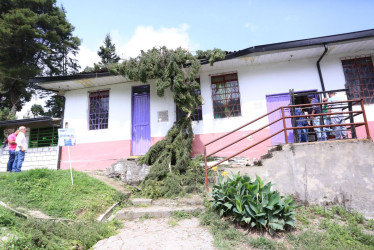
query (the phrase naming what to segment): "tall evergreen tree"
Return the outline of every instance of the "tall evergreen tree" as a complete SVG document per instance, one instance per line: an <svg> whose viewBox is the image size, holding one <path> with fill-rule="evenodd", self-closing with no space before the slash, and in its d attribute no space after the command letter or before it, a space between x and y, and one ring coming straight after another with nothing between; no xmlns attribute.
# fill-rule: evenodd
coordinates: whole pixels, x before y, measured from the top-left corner
<svg viewBox="0 0 374 250"><path fill-rule="evenodd" d="M0 104L1 108L10 107L13 114L17 111L21 110L24 103L30 100L31 96L36 91L28 83L28 78L36 76L51 76L71 73L79 68L77 61L72 57L77 53L80 43L80 39L72 35L74 28L67 20L64 9L56 6L56 0L1 0L0 7L0 89L2 94Z"/></svg>
<svg viewBox="0 0 374 250"><path fill-rule="evenodd" d="M107 34L104 41L104 45L102 46L100 46L99 51L96 53L100 56L101 60L101 64L105 65L110 64L117 63L120 59L120 58L116 53L115 43L114 45L111 40L110 34Z"/></svg>

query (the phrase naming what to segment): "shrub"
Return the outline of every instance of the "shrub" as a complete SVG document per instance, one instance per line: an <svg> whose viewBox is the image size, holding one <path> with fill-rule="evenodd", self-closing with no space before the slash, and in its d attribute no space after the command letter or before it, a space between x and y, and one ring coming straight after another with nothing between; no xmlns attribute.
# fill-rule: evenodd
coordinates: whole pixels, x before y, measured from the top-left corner
<svg viewBox="0 0 374 250"><path fill-rule="evenodd" d="M272 235L277 230L284 230L295 226L295 208L297 208L293 199L288 196L280 196L279 191L271 191L271 181L265 185L258 175L254 181L247 175L241 176L239 172L237 175L233 175L232 178L228 177L225 181L219 175L217 184L213 187L212 194L213 199L211 205L218 212L220 216L229 217L236 223L242 225L246 225L252 228L264 229Z"/></svg>

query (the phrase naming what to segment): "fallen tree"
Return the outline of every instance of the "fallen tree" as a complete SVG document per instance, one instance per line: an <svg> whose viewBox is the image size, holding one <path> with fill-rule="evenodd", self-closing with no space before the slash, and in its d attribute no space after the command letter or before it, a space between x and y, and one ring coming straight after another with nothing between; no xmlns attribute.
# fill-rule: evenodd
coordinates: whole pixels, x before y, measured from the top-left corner
<svg viewBox="0 0 374 250"><path fill-rule="evenodd" d="M137 57L126 60L120 64L112 65L108 66L109 71L114 74L120 74L132 80L145 83L150 80L155 81L158 96L163 97L166 89L170 88L174 101L179 109L183 111L184 115L181 119L175 122L168 132L166 138L153 145L145 155L139 159L139 163L145 163L152 166L149 175L142 184L142 192L149 197L172 196L179 193L183 190L183 186L188 186L187 192L196 190L199 184L203 183L203 170L199 165L199 161L191 161L192 144L194 136L191 123L191 116L196 108L202 104L202 97L197 93L200 88L199 84L195 79L199 72L201 64L200 59L207 60L212 66L215 61L225 59L225 51L217 49L206 51L198 51L196 56L181 48L174 50L170 50L165 47L151 49L142 53Z"/></svg>

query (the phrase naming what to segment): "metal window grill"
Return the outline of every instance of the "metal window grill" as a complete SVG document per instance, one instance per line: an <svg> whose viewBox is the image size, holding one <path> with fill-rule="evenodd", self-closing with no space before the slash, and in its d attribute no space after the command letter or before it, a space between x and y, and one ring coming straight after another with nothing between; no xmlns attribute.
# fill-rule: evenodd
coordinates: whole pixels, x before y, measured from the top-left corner
<svg viewBox="0 0 374 250"><path fill-rule="evenodd" d="M232 73L234 74L220 75L216 76L212 76L211 80L212 94L214 114L214 118L220 118L240 116L241 114L240 100L240 96L238 80L237 73Z"/></svg>
<svg viewBox="0 0 374 250"><path fill-rule="evenodd" d="M201 105L197 107L196 107L193 114L191 116L191 120L194 121L198 121L203 120L202 111L202 107ZM176 112L177 120L177 121L181 119L181 117L185 116L185 112L184 112L177 106ZM196 89L195 92L197 95L201 95L201 89ZM200 84L200 78L196 78L195 80Z"/></svg>
<svg viewBox="0 0 374 250"><path fill-rule="evenodd" d="M43 128L31 128L30 132L29 141L29 147L32 148L44 147L57 146L58 142L58 129L55 127L45 127Z"/></svg>
<svg viewBox="0 0 374 250"><path fill-rule="evenodd" d="M346 83L351 99L363 98L365 104L369 104L374 103L374 68L372 59L369 55L368 57L362 57L342 60L342 62Z"/></svg>
<svg viewBox="0 0 374 250"><path fill-rule="evenodd" d="M108 128L108 124L109 104L109 91L100 91L96 92L91 92L89 95L90 104L89 109L89 129L92 130L104 129Z"/></svg>

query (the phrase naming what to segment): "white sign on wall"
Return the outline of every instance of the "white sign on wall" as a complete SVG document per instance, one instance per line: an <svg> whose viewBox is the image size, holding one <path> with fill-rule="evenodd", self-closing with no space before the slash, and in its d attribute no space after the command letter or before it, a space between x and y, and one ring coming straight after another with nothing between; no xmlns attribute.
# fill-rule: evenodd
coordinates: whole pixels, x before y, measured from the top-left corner
<svg viewBox="0 0 374 250"><path fill-rule="evenodd" d="M59 146L75 146L76 144L75 130L73 129L58 129L58 134L59 138L58 143Z"/></svg>

